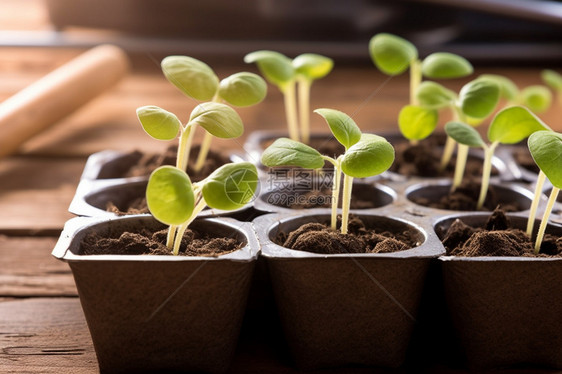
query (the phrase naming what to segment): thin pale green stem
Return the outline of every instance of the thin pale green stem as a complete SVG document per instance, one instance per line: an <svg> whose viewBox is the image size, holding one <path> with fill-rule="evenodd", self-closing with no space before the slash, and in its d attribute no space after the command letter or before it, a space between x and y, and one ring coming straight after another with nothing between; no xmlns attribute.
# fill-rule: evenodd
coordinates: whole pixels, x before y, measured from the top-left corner
<svg viewBox="0 0 562 374"><path fill-rule="evenodd" d="M421 61L416 59L410 63L410 105L419 105L416 95L417 90L422 80Z"/></svg>
<svg viewBox="0 0 562 374"><path fill-rule="evenodd" d="M538 207L542 194L542 190L546 179L546 175L541 170L537 178L534 196L530 209L529 217L528 219L526 232L529 237L532 237L532 233L534 228L534 224Z"/></svg>
<svg viewBox="0 0 562 374"><path fill-rule="evenodd" d="M342 215L341 234L347 234L348 230L349 215L351 198L353 179L354 178L345 174L344 175L343 189L342 200Z"/></svg>
<svg viewBox="0 0 562 374"><path fill-rule="evenodd" d="M559 193L559 188L553 187L548 201L547 206L541 221L535 244L535 254L539 253L543 238L545 233L549 218Z"/></svg>
<svg viewBox="0 0 562 374"><path fill-rule="evenodd" d="M171 249L173 248L174 241L178 227L177 225L170 225L168 231L167 235L167 239L166 246Z"/></svg>
<svg viewBox="0 0 562 374"><path fill-rule="evenodd" d="M184 234L188 227L202 210L205 208L206 204L204 198L201 196L199 196L199 200L194 209L192 214L188 220L179 226L175 237L173 249L173 254L178 256L181 243Z"/></svg>
<svg viewBox="0 0 562 374"><path fill-rule="evenodd" d="M335 231L337 228L337 211L339 203L339 197L341 181L341 171L339 165L334 165L334 173L332 190L331 215L331 228Z"/></svg>
<svg viewBox="0 0 562 374"><path fill-rule="evenodd" d="M192 143L197 124L193 122L193 124L186 126L182 131L178 147L177 156L176 166L181 170L186 171L187 167Z"/></svg>
<svg viewBox="0 0 562 374"><path fill-rule="evenodd" d="M476 210L480 210L483 207L487 194L492 166L492 159L496 148L499 143L495 142L488 146L484 146L485 157L484 161L482 178L481 183L481 188L477 205Z"/></svg>
<svg viewBox="0 0 562 374"><path fill-rule="evenodd" d="M448 136L446 142L441 160L440 167L440 171L444 171L449 163L451 159L455 149L456 143L452 138ZM453 120L458 121L461 115L459 110L456 106L452 105L449 107L451 111L453 116Z"/></svg>
<svg viewBox="0 0 562 374"><path fill-rule="evenodd" d="M289 137L293 140L298 141L300 140L298 124L298 118L296 100L295 85L295 81L287 83L282 91L284 96L284 101L287 124L288 125Z"/></svg>
<svg viewBox="0 0 562 374"><path fill-rule="evenodd" d="M213 134L212 136L209 132L205 131L205 135L202 143L201 144L199 152L194 168L193 167L194 172L199 172L203 167L207 158L208 153L213 139Z"/></svg>
<svg viewBox="0 0 562 374"><path fill-rule="evenodd" d="M458 144L457 159L453 183L451 190L453 192L459 187L462 182L464 174L467 159L468 155L469 146L461 144Z"/></svg>
<svg viewBox="0 0 562 374"><path fill-rule="evenodd" d="M310 140L310 92L312 81L305 77L300 77L298 80L298 91L299 113L301 135L302 143L308 144Z"/></svg>
<svg viewBox="0 0 562 374"><path fill-rule="evenodd" d="M441 160L440 166L440 170L443 171L445 170L451 159L455 149L456 144L457 144L454 139L448 136L446 142Z"/></svg>

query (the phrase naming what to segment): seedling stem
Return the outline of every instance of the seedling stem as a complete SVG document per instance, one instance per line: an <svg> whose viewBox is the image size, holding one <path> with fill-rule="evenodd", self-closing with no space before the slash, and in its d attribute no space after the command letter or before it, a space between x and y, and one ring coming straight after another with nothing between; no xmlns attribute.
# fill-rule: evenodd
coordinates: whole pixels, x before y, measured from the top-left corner
<svg viewBox="0 0 562 374"><path fill-rule="evenodd" d="M297 110L296 103L295 82L294 80L286 83L282 91L284 96L284 101L286 114L286 118L288 123L289 137L293 140L300 141Z"/></svg>
<svg viewBox="0 0 562 374"><path fill-rule="evenodd" d="M535 254L539 254L541 244L545 233L548 222L549 217L551 213L558 196L560 189L556 187L553 187L548 201L547 206L540 224L535 244Z"/></svg>
<svg viewBox="0 0 562 374"><path fill-rule="evenodd" d="M303 143L308 144L310 139L310 93L312 81L305 77L301 76L297 79L298 91L299 108L300 126L301 134Z"/></svg>
<svg viewBox="0 0 562 374"><path fill-rule="evenodd" d="M546 174L541 170L538 175L536 183L535 192L533 200L530 209L526 232L529 237L531 237L533 231L535 219L542 192L543 187L546 179Z"/></svg>

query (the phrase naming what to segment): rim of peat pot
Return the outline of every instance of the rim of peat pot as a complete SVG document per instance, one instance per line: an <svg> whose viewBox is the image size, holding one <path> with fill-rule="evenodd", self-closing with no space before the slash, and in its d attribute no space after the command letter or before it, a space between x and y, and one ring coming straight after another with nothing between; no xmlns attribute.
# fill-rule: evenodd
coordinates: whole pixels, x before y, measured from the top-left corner
<svg viewBox="0 0 562 374"><path fill-rule="evenodd" d="M277 306L287 341L293 358L298 367L304 369L313 369L355 365L390 367L399 367L405 362L407 350L410 343L430 261L444 253L444 248L435 235L419 225L403 219L378 215L372 212L353 212L360 218L382 219L386 224L401 228L408 227L417 231L418 239L424 243L415 248L393 253L363 254L320 254L288 249L274 243L271 239L280 224L290 231L318 216L329 219L329 210L317 209L312 212L289 214L271 214L257 218L254 222L262 247L262 254L268 266Z"/></svg>
<svg viewBox="0 0 562 374"><path fill-rule="evenodd" d="M96 180L86 179L81 179L68 209L69 212L78 216L95 217L116 217L120 215L113 212L108 211L103 208L110 201L119 207L121 202L126 203L132 201L136 198L142 198L148 182L148 177L133 177L129 178L107 179ZM206 207L197 217L218 217L227 216L246 211L253 207L254 202L257 198L240 208L228 211ZM131 190L134 194L133 199L128 197L129 193L127 190ZM114 194L115 198L112 201L111 194ZM129 216L132 214L125 214L122 216Z"/></svg>
<svg viewBox="0 0 562 374"><path fill-rule="evenodd" d="M562 257L523 257L481 256L477 257L441 256L439 261L443 270L443 279L447 304L454 327L463 347L469 366L474 369L501 367L523 364L562 368L562 325L559 320L562 310L562 283L557 281L562 273ZM490 214L478 212L445 216L436 221L435 227L443 236L445 231L456 218L471 226L483 226ZM527 217L519 213L508 214L513 227L525 230ZM562 236L562 225L548 224L547 232ZM535 236L540 221L536 219L534 234Z"/></svg>
<svg viewBox="0 0 562 374"><path fill-rule="evenodd" d="M438 201L440 197L448 193L453 182L449 179L441 179L432 180L424 179L417 179L414 183L408 184L404 192L404 197L412 204L419 208L429 209L436 212L436 215L448 215L452 212L473 212L471 211L452 210L444 209L434 208L414 202L411 198L421 197L432 198L431 202ZM525 187L521 185L511 182L490 182L489 188L491 187L498 191L498 203L512 202L516 197L520 204L525 204L525 208L517 212L524 212L528 210L534 197L534 193ZM541 202L547 200L543 193L541 197Z"/></svg>
<svg viewBox="0 0 562 374"><path fill-rule="evenodd" d="M284 213L305 212L310 210L325 209L330 209L325 207L301 208L290 208L286 206L288 204L275 204L269 200L276 194L285 195L287 199L299 197L309 191L300 191L290 190L294 185L290 185L288 190L284 188L276 188L274 187L262 190L258 197L253 201L254 208L265 212ZM396 202L397 198L397 193L390 187L381 183L362 180L353 180L352 196L358 193L367 196L370 191L373 195L377 206L376 207L360 209L352 209L355 211L364 211L386 207ZM331 194L326 195L317 195L331 199Z"/></svg>
<svg viewBox="0 0 562 374"><path fill-rule="evenodd" d="M100 372L107 373L199 371L220 373L226 371L233 357L245 310L252 276L259 249L251 224L224 218L195 220L190 227L201 230L205 227L224 236L231 234L246 243L242 249L216 257L158 255L79 255L80 241L90 231L113 233L129 231L136 225L150 229L158 229L165 227L148 214L114 218L77 217L68 221L53 251L55 257L68 263L72 271L97 356Z"/></svg>

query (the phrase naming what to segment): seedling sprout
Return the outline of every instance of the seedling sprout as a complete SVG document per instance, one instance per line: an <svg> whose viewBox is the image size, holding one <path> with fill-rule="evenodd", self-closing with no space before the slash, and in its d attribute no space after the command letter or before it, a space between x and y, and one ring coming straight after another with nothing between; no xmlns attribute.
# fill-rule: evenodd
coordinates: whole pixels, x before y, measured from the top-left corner
<svg viewBox="0 0 562 374"><path fill-rule="evenodd" d="M186 170L194 131L199 125L212 135L221 138L235 138L242 135L244 129L242 121L234 109L224 104L213 102L209 102L197 105L192 112L189 121L184 127L178 118L174 114L156 106L145 106L137 109L137 115L145 131L152 137L156 139L165 141L174 139L179 134L179 142L177 156L176 167L182 170Z"/></svg>
<svg viewBox="0 0 562 374"><path fill-rule="evenodd" d="M546 111L551 105L552 99L552 95L546 86L536 85L528 86L520 90L515 83L508 78L500 75L492 74L484 74L479 77L482 78L493 80L500 86L500 94L501 98L505 99L505 107L518 105L523 106L535 113L541 113Z"/></svg>
<svg viewBox="0 0 562 374"><path fill-rule="evenodd" d="M452 91L435 82L427 81L423 82L419 87L416 95L422 107L434 109L450 108L455 114L455 122L469 123L475 120L482 120L491 114L495 108L499 100L500 90L499 86L493 81L485 78L478 78L464 85L459 92L458 96ZM457 160L452 188L453 191L461 184L468 154L469 145L459 143L457 154ZM455 141L449 134L441 162L442 169L448 164L454 150Z"/></svg>
<svg viewBox="0 0 562 374"><path fill-rule="evenodd" d="M514 144L519 142L528 137L532 132L548 129L546 125L526 108L517 106L504 109L497 114L492 121L488 129L488 138L491 143L487 145L477 131L471 126L465 123L453 121L446 124L445 129L448 135L461 145L468 147L479 147L483 148L485 155L480 193L476 209L479 210L482 208L486 198L491 172L493 154L496 148L500 144Z"/></svg>
<svg viewBox="0 0 562 374"><path fill-rule="evenodd" d="M331 72L334 62L329 58L321 55L309 53L299 55L293 60L282 54L274 51L261 50L253 52L245 56L244 61L248 63L256 63L263 76L271 83L277 86L284 96L285 111L289 134L290 138L297 141L302 140L305 144L310 141L310 89L313 81L322 78ZM298 86L298 112L296 91Z"/></svg>
<svg viewBox="0 0 562 374"><path fill-rule="evenodd" d="M353 178L362 178L377 175L387 170L394 161L394 148L384 138L373 134L363 134L351 117L344 113L333 109L318 109L313 112L322 116L328 124L333 135L345 148L345 152L335 159L321 154L313 148L300 142L285 138L278 139L264 151L261 161L265 165L270 167L281 166L296 166L311 169L317 169L323 167L325 161L331 162L334 166L332 193L331 229L336 230L338 201L342 176L343 172L342 215L341 233L346 234L348 230L348 224Z"/></svg>
<svg viewBox="0 0 562 374"><path fill-rule="evenodd" d="M168 56L162 60L161 65L162 70L167 79L179 89L185 95L198 101L212 101L218 103L223 101L233 106L242 107L254 105L262 101L266 97L267 89L265 81L256 74L245 72L236 73L220 81L213 70L206 64L196 59L186 56ZM195 172L201 171L211 146L213 136L217 136L206 130L194 168ZM191 138L185 142L191 146L195 128L187 135ZM189 146L186 151L189 157Z"/></svg>
<svg viewBox="0 0 562 374"><path fill-rule="evenodd" d="M553 186L545 211L540 224L535 243L535 253L538 253L546 230L547 223L560 190L562 187L562 168L560 167L562 163L562 134L551 131L537 131L530 136L528 140L528 144L530 152L537 165L550 181ZM534 220L535 212L528 218Z"/></svg>
<svg viewBox="0 0 562 374"><path fill-rule="evenodd" d="M418 57L417 48L410 42L398 36L386 33L379 33L370 39L369 48L370 56L379 70L388 75L393 76L401 74L410 68L410 100L409 105L403 107L399 115L399 128L403 135L414 144L430 135L436 127L438 120L437 112L435 108L420 105L417 94L423 76L434 79L445 79L465 77L473 73L473 66L464 58L455 54L443 52L434 53L428 56L422 61Z"/></svg>
<svg viewBox="0 0 562 374"><path fill-rule="evenodd" d="M174 256L179 253L182 237L189 225L206 206L217 209L226 210L232 210L242 207L252 199L258 184L257 171L255 166L248 162L240 162L223 165L202 181L192 184L186 172L176 167L167 165L159 167L151 174L146 191L147 205L153 216L162 223L169 225L166 247L171 249Z"/></svg>
<svg viewBox="0 0 562 374"><path fill-rule="evenodd" d="M544 82L555 92L558 100L558 104L562 106L562 75L557 72L553 70L546 69L541 72L541 77Z"/></svg>

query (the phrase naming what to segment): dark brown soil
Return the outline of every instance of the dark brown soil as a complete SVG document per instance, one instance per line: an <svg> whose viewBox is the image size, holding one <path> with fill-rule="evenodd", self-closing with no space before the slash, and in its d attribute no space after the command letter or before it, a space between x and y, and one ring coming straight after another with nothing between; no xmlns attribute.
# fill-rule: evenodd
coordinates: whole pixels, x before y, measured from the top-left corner
<svg viewBox="0 0 562 374"><path fill-rule="evenodd" d="M304 251L323 254L368 253L386 253L400 251L412 248L421 244L414 240L415 234L407 231L400 233L394 233L386 231L377 233L375 229L366 228L363 222L357 217L350 216L349 229L349 233L345 235L333 230L329 227L329 223L308 223L289 233L280 232L274 242L287 248Z"/></svg>
<svg viewBox="0 0 562 374"><path fill-rule="evenodd" d="M128 215L135 214L144 214L149 213L149 211L145 197L139 197L127 203L127 206L122 210L118 207L111 201L108 202L106 206L106 211L116 214L118 216Z"/></svg>
<svg viewBox="0 0 562 374"><path fill-rule="evenodd" d="M165 246L167 233L167 229L153 232L143 229L136 233L124 232L117 238L108 238L95 233L91 233L85 236L81 243L81 254L85 255L104 254L131 255L172 255L171 250ZM240 249L244 245L232 238L217 238L188 229L183 236L179 254L183 256L203 256L214 257Z"/></svg>
<svg viewBox="0 0 562 374"><path fill-rule="evenodd" d="M456 157L454 155L444 171L440 171L440 165L445 138L442 136L432 136L421 141L415 146L406 141L399 142L393 145L395 149L395 160L390 170L396 173L406 176L437 177L453 177L455 168ZM466 164L465 175L470 176L481 176L482 172L483 160L481 159L469 156ZM492 175L498 175L497 169L492 168Z"/></svg>
<svg viewBox="0 0 562 374"><path fill-rule="evenodd" d="M521 146L517 146L519 147L514 147L513 152L513 156L517 164L525 169L534 173L538 174L540 170L536 164L529 151L527 147Z"/></svg>
<svg viewBox="0 0 562 374"><path fill-rule="evenodd" d="M480 182L475 180L470 179L464 181L454 192L440 197L439 199L430 199L423 197L412 197L411 200L416 204L437 209L467 211L472 211L476 210L478 200L480 191ZM494 186L490 186L483 206L482 211L492 211L499 205L498 196L494 189ZM501 205L502 209L508 212L524 210L517 201Z"/></svg>
<svg viewBox="0 0 562 374"><path fill-rule="evenodd" d="M177 146L171 146L163 154L145 154L138 151L134 151L122 158L122 166L117 163L112 164L113 171L111 176L105 176L110 178L126 177L149 176L152 171L161 166L166 165L176 165ZM193 172L193 167L199 152L199 145L196 145L191 148L187 171L192 181L200 181L206 177L219 167L230 162L229 157L220 153L210 150L203 168L197 173ZM134 164L131 165L131 160L135 160Z"/></svg>
<svg viewBox="0 0 562 374"><path fill-rule="evenodd" d="M458 219L451 225L442 241L446 249L448 255L472 257L481 256L528 256L532 257L539 256L543 257L547 256L558 257L562 257L562 238L548 234L544 238L539 255L534 255L534 244L524 231L518 229L512 228L509 218L500 210L495 210L488 220L484 228L474 228L465 224Z"/></svg>

